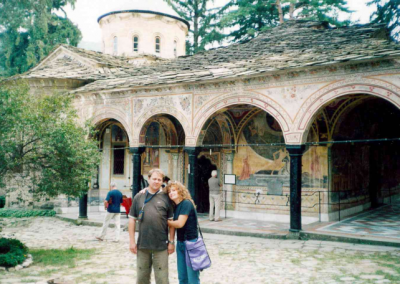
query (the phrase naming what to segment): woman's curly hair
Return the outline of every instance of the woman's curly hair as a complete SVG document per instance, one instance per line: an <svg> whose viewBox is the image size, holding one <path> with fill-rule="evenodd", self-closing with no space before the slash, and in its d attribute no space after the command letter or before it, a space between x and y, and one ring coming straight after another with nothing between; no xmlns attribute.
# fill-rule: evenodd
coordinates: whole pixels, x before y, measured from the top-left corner
<svg viewBox="0 0 400 284"><path fill-rule="evenodd" d="M184 200L190 200L196 209L196 206L192 198L190 193L186 187L181 183L177 181L169 181L167 185L163 190L167 195L169 195L171 187L173 186L177 189L179 196Z"/></svg>

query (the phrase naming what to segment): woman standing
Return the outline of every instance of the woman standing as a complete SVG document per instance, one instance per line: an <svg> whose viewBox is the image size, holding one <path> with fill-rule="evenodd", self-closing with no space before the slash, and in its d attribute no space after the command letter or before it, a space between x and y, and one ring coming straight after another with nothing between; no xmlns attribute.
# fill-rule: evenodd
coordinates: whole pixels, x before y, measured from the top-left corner
<svg viewBox="0 0 400 284"><path fill-rule="evenodd" d="M191 267L186 264L186 252L185 241L196 241L198 237L198 224L196 211L194 203L189 192L185 186L179 182L175 181L176 182L169 182L165 189L164 188L170 199L176 204L173 221L169 220L167 221L169 226L177 229L177 244L176 248L177 256L177 263L179 283L182 284L196 284L200 283L199 275L200 271L194 271Z"/></svg>

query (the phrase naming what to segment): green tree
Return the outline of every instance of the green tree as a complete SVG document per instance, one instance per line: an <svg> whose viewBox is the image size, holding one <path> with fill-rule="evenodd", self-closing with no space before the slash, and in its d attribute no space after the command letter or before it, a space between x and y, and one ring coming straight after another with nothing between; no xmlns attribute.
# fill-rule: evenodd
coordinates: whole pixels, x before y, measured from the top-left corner
<svg viewBox="0 0 400 284"><path fill-rule="evenodd" d="M338 18L339 12L349 13L346 0L232 0L219 11L223 14L220 25L224 28L233 29L233 31L227 36L234 41L246 40L255 37L258 33L283 23L287 19L301 19L310 20L327 21L331 24L337 26L349 24L348 20L339 22Z"/></svg>
<svg viewBox="0 0 400 284"><path fill-rule="evenodd" d="M72 96L65 94L39 95L30 95L27 85L17 85L15 86L0 87L0 186L5 187L8 181L7 177L17 174L26 180L31 182L32 187L37 197L46 195L52 197L62 194L70 196L77 196L88 189L88 183L95 172L100 159L97 141L87 138L94 134L89 126L82 127L77 124L77 114L72 105Z"/></svg>
<svg viewBox="0 0 400 284"><path fill-rule="evenodd" d="M179 16L190 23L191 27L189 31L191 40L187 42L187 53L190 54L205 50L205 46L214 42L218 42L222 41L224 37L217 27L216 23L218 16L216 9L209 8L210 3L214 1L210 0L189 0L185 1L177 0L165 0L174 10Z"/></svg>
<svg viewBox="0 0 400 284"><path fill-rule="evenodd" d="M27 71L42 59L58 44L62 43L77 46L81 38L81 32L67 17L62 7L68 4L74 5L76 0L38 0L34 1L30 0L0 0L0 76L9 76ZM55 12L63 13L63 16L59 16Z"/></svg>
<svg viewBox="0 0 400 284"><path fill-rule="evenodd" d="M222 8L220 12L224 14L221 20L220 24L223 28L232 29L232 31L226 36L232 39L232 41L238 41L250 39L258 35L258 33L279 24L279 15L278 10L275 5L275 1L265 0L232 0L227 5Z"/></svg>
<svg viewBox="0 0 400 284"><path fill-rule="evenodd" d="M367 4L370 5L376 5L377 9L372 15L371 19L373 23L385 23L388 28L390 33L393 40L399 41L400 37L400 0L373 0Z"/></svg>

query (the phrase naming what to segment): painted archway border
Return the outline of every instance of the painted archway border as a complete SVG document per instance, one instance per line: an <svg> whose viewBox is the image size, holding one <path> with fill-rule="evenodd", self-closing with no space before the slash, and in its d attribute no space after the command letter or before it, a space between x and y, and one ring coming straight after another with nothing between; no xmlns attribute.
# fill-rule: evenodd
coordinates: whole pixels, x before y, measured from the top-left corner
<svg viewBox="0 0 400 284"><path fill-rule="evenodd" d="M251 105L259 108L270 114L272 116L277 120L281 128L284 133L289 131L291 123L290 115L284 110L284 108L273 100L263 95L256 93L246 91L246 92L231 93L221 97L219 97L208 102L199 110L194 118L193 131L191 141L186 141L197 145L200 132L207 120L216 112L229 106L243 104Z"/></svg>
<svg viewBox="0 0 400 284"><path fill-rule="evenodd" d="M306 137L305 133L307 133L313 119L320 109L328 102L336 98L347 95L356 94L367 94L385 99L400 109L400 87L384 81L376 79L364 78L357 78L359 79L354 79L339 81L331 84L311 95L304 103L296 116L294 124L295 126L295 131L299 136L295 137L299 140L292 142L305 143Z"/></svg>
<svg viewBox="0 0 400 284"><path fill-rule="evenodd" d="M134 129L133 138L132 142L131 147L136 147L140 146L140 134L143 127L148 120L153 116L167 114L173 117L181 124L186 136L187 134L191 132L190 124L184 114L182 114L178 109L168 106L169 107L162 106L158 106L160 107L155 107L146 112L138 118L134 124Z"/></svg>
<svg viewBox="0 0 400 284"><path fill-rule="evenodd" d="M114 119L121 123L123 127L124 127L129 139L129 141L132 141L132 132L131 128L126 119L127 115L127 114L120 110L119 109L108 106L104 107L103 107L96 109L93 115L89 120L95 125L105 120L110 119Z"/></svg>

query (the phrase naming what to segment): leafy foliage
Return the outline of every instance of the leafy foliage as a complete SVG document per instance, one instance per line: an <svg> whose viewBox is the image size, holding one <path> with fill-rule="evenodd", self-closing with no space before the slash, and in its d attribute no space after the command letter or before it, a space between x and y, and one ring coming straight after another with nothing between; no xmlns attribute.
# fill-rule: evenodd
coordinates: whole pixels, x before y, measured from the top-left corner
<svg viewBox="0 0 400 284"><path fill-rule="evenodd" d="M0 208L4 208L6 200L5 196L0 196Z"/></svg>
<svg viewBox="0 0 400 284"><path fill-rule="evenodd" d="M179 16L187 21L191 24L190 34L193 42L187 41L187 54L191 54L206 50L205 46L214 42L219 42L223 40L223 36L218 29L216 22L218 15L215 9L208 9L208 6L211 0L190 0L186 1L174 0L165 0L174 10Z"/></svg>
<svg viewBox="0 0 400 284"><path fill-rule="evenodd" d="M66 17L63 7L68 4L74 5L75 0L39 0L35 1L27 0L12 1L6 0L0 0L0 76L10 76L18 73L22 73L34 66L50 52L56 45L61 43L70 44L76 46L81 38L81 33L77 27ZM64 17L59 16L54 11L59 11L64 12Z"/></svg>
<svg viewBox="0 0 400 284"><path fill-rule="evenodd" d="M248 40L258 35L258 33L280 24L286 19L299 19L310 20L327 21L331 24L338 26L349 24L349 21L338 21L338 12L344 12L348 13L350 11L346 8L347 0L232 0L222 8L220 12L223 16L220 24L222 28L234 29L228 36L234 41Z"/></svg>
<svg viewBox="0 0 400 284"><path fill-rule="evenodd" d="M98 142L87 138L94 134L91 126L78 126L76 110L72 106L72 96L67 94L35 95L30 95L27 85L16 85L9 87L0 87L0 186L5 187L6 183L5 175L18 173L20 177L29 182L36 197L47 196L52 197L62 194L76 197L87 190L89 182L100 160L100 154L98 150Z"/></svg>
<svg viewBox="0 0 400 284"><path fill-rule="evenodd" d="M22 243L18 240L14 239L0 238L0 266L5 267L13 267L17 265L22 263L26 258L28 252L28 248Z"/></svg>
<svg viewBox="0 0 400 284"><path fill-rule="evenodd" d="M367 4L370 5L376 5L377 9L372 15L371 18L373 23L384 23L387 27L393 39L399 41L400 37L400 0L373 0Z"/></svg>
<svg viewBox="0 0 400 284"><path fill-rule="evenodd" d="M0 209L0 217L7 218L16 218L37 217L52 217L56 215L56 212L53 210L38 210L18 209Z"/></svg>

